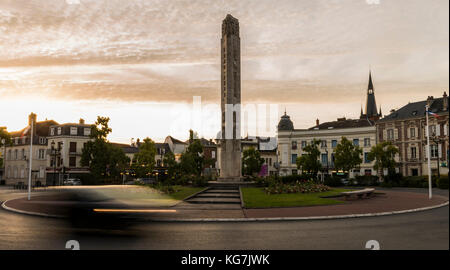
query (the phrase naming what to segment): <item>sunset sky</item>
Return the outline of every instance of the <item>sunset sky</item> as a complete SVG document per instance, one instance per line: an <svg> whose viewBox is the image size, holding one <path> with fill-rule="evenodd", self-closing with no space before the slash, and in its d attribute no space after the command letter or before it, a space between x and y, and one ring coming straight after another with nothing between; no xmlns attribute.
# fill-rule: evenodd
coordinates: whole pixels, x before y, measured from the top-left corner
<svg viewBox="0 0 450 270"><path fill-rule="evenodd" d="M131 138L150 137L156 141L163 141L168 134L180 139L188 139L188 129L195 126L193 119L202 119L201 135L207 138L215 137L220 128L220 52L221 22L228 13L239 19L241 40L242 104L276 104L280 116L286 108L296 128L307 128L313 126L317 117L322 122L345 116L349 118L359 117L360 109L365 102L369 68L372 70L377 104L384 113L413 101L423 100L428 96L441 96L449 87L449 0L379 0L379 4L369 4L370 0L325 0L321 1L279 0L198 1L138 0L0 0L0 126L6 126L10 132L21 129L27 125L27 115L31 112L37 113L38 120L52 119L60 123L77 122L81 118L92 124L98 115L110 117L112 130L110 141L129 143ZM200 96L203 104L201 114L193 112L193 96ZM276 116L270 121L271 130L250 135L275 135L273 127L279 122Z"/></svg>

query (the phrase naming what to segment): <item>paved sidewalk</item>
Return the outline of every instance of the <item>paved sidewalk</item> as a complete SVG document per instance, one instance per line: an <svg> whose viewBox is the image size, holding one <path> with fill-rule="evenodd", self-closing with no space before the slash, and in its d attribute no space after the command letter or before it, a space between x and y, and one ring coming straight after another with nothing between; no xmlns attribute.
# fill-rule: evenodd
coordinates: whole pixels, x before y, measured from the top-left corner
<svg viewBox="0 0 450 270"><path fill-rule="evenodd" d="M149 214L149 218L160 220L208 219L278 218L347 215L389 212L407 210L439 205L448 201L448 195L434 195L433 199L429 201L427 193L386 190L381 190L382 194L376 194L376 196L368 199L346 201L342 204L338 205L279 208L253 209L191 209L187 207L183 207L184 202L176 207L166 207L165 209L177 210L175 212L161 213L155 213ZM10 208L28 212L32 212L50 215L65 215L68 209L76 203L60 194L52 193L48 195L35 194L30 202L25 198L14 199L7 201L6 206ZM147 205L140 205L135 208L142 209L158 209L155 207L150 207Z"/></svg>

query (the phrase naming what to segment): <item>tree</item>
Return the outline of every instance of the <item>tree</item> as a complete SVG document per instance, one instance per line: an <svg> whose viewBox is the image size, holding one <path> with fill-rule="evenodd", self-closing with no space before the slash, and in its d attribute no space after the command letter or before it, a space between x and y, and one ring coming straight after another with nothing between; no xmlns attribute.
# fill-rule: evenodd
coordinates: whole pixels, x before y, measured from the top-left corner
<svg viewBox="0 0 450 270"><path fill-rule="evenodd" d="M194 174L200 176L203 170L205 162L205 158L203 154L203 147L199 139L194 139L194 132L190 129L190 137L189 141L190 143L185 152L181 155L180 160L180 168L183 173L190 174Z"/></svg>
<svg viewBox="0 0 450 270"><path fill-rule="evenodd" d="M260 155L259 151L257 151L254 147L250 147L250 148L243 151L242 166L242 170L244 175L252 175L259 172L264 162L264 160Z"/></svg>
<svg viewBox="0 0 450 270"><path fill-rule="evenodd" d="M376 145L372 147L368 155L368 160L375 160L374 168L378 173L380 179L382 178L384 169L388 170L389 174L393 173L397 164L395 161L395 156L399 151L397 147L396 147L390 142L385 141Z"/></svg>
<svg viewBox="0 0 450 270"><path fill-rule="evenodd" d="M311 143L304 147L303 150L306 153L299 157L298 157L296 161L298 169L300 169L304 172L314 177L316 177L318 173L322 166L319 160L320 152L318 145L320 144L320 140L318 140L314 139Z"/></svg>
<svg viewBox="0 0 450 270"><path fill-rule="evenodd" d="M12 144L11 136L10 135L5 129L1 128L0 129L0 147L7 146L8 146ZM4 157L0 156L0 168L3 167L3 158ZM7 154L5 153L4 153L5 155Z"/></svg>
<svg viewBox="0 0 450 270"><path fill-rule="evenodd" d="M125 154L122 149L117 146L113 145L107 141L107 136L112 130L109 128L108 123L110 119L106 117L102 117L98 116L96 123L92 127L90 136L92 140L87 142L83 148L81 159L81 165L84 166L89 167L91 174L95 177L94 182L97 183L101 179L120 179L120 174L125 170L129 163L129 159Z"/></svg>
<svg viewBox="0 0 450 270"><path fill-rule="evenodd" d="M145 177L150 174L153 170L155 166L156 147L154 141L147 137L139 146L139 152L135 154L133 162L133 167L138 178L139 177Z"/></svg>
<svg viewBox="0 0 450 270"><path fill-rule="evenodd" d="M336 169L341 169L345 172L350 172L354 168L358 167L362 163L362 159L361 157L362 153L362 149L358 146L355 145L345 137L342 137L340 143L336 146L335 153L335 159L334 164Z"/></svg>
<svg viewBox="0 0 450 270"><path fill-rule="evenodd" d="M167 168L168 177L171 181L175 176L176 178L179 171L179 165L176 161L174 154L171 152L169 152L165 154L163 160L163 165Z"/></svg>

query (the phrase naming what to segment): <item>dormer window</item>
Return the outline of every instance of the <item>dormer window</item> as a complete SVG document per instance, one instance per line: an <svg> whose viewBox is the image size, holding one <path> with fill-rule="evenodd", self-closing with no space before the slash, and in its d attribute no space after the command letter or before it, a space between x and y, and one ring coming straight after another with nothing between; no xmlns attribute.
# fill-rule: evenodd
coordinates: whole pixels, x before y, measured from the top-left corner
<svg viewBox="0 0 450 270"><path fill-rule="evenodd" d="M57 129L57 135L61 135L62 129L63 128L59 127Z"/></svg>
<svg viewBox="0 0 450 270"><path fill-rule="evenodd" d="M78 131L77 127L70 127L70 135L75 135L76 136L78 132Z"/></svg>

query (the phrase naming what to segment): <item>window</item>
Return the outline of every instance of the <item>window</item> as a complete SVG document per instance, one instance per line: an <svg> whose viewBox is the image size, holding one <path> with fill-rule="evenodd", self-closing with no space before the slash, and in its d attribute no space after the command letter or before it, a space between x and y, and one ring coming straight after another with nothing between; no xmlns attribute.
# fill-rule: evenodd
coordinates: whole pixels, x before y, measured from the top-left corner
<svg viewBox="0 0 450 270"><path fill-rule="evenodd" d="M414 176L418 176L418 169L411 169L411 175Z"/></svg>
<svg viewBox="0 0 450 270"><path fill-rule="evenodd" d="M304 148L307 146L307 142L305 141L301 141L301 147Z"/></svg>
<svg viewBox="0 0 450 270"><path fill-rule="evenodd" d="M429 126L430 136L435 136L436 134L436 125L431 125Z"/></svg>
<svg viewBox="0 0 450 270"><path fill-rule="evenodd" d="M293 141L291 142L292 146L292 150L296 150L297 148L297 141Z"/></svg>
<svg viewBox="0 0 450 270"><path fill-rule="evenodd" d="M371 161L369 158L369 154L370 153L366 152L364 154L364 163L370 163Z"/></svg>
<svg viewBox="0 0 450 270"><path fill-rule="evenodd" d="M431 154L431 158L437 158L438 156L438 146L435 144L431 144L433 145L430 145Z"/></svg>
<svg viewBox="0 0 450 270"><path fill-rule="evenodd" d="M55 131L53 127L50 129L50 135L53 136L55 135Z"/></svg>
<svg viewBox="0 0 450 270"><path fill-rule="evenodd" d="M78 133L78 128L76 127L70 127L70 135L77 135Z"/></svg>
<svg viewBox="0 0 450 270"><path fill-rule="evenodd" d="M91 134L91 128L84 128L84 136L90 136Z"/></svg>
<svg viewBox="0 0 450 270"><path fill-rule="evenodd" d="M322 148L326 148L327 146L327 141L326 140L322 140L321 142L321 146Z"/></svg>
<svg viewBox="0 0 450 270"><path fill-rule="evenodd" d="M60 135L61 135L62 129L63 128L59 127L57 129L57 134Z"/></svg>
<svg viewBox="0 0 450 270"><path fill-rule="evenodd" d="M394 130L392 129L388 129L387 132L387 139L389 140L393 140L394 138Z"/></svg>
<svg viewBox="0 0 450 270"><path fill-rule="evenodd" d="M321 154L321 161L322 165L328 165L328 154Z"/></svg>
<svg viewBox="0 0 450 270"><path fill-rule="evenodd" d="M272 158L269 158L269 166L272 166Z"/></svg>
<svg viewBox="0 0 450 270"><path fill-rule="evenodd" d="M21 153L20 159L24 160L25 158L25 150L23 149L22 148Z"/></svg>
<svg viewBox="0 0 450 270"><path fill-rule="evenodd" d="M416 151L416 147L412 147L410 148L411 152L411 158L415 159L416 157L417 159Z"/></svg>
<svg viewBox="0 0 450 270"><path fill-rule="evenodd" d="M214 159L216 157L216 153L217 152L213 151L211 153L212 158Z"/></svg>
<svg viewBox="0 0 450 270"><path fill-rule="evenodd" d="M417 130L414 128L410 128L410 137L413 138L416 136L415 131Z"/></svg>
<svg viewBox="0 0 450 270"><path fill-rule="evenodd" d="M39 149L38 152L38 159L42 160L45 159L45 149Z"/></svg>
<svg viewBox="0 0 450 270"><path fill-rule="evenodd" d="M46 139L43 137L39 137L39 144L45 145L44 144L46 143Z"/></svg>
<svg viewBox="0 0 450 270"><path fill-rule="evenodd" d="M371 145L370 138L364 138L364 146L366 146L366 147Z"/></svg>
<svg viewBox="0 0 450 270"><path fill-rule="evenodd" d="M358 146L359 146L359 139L353 139L353 145Z"/></svg>
<svg viewBox="0 0 450 270"><path fill-rule="evenodd" d="M69 167L76 167L76 157L69 157Z"/></svg>
<svg viewBox="0 0 450 270"><path fill-rule="evenodd" d="M17 160L18 158L18 152L17 148L14 152L14 160Z"/></svg>
<svg viewBox="0 0 450 270"><path fill-rule="evenodd" d="M369 176L372 175L372 170L370 169L365 169L365 175Z"/></svg>
<svg viewBox="0 0 450 270"><path fill-rule="evenodd" d="M337 140L332 140L331 144L332 142L332 148L336 148L337 144Z"/></svg>
<svg viewBox="0 0 450 270"><path fill-rule="evenodd" d="M161 159L158 159L157 162L157 166L160 167L161 167L161 162L162 164Z"/></svg>
<svg viewBox="0 0 450 270"><path fill-rule="evenodd" d="M76 153L77 143L75 142L70 142L69 152L72 153Z"/></svg>
<svg viewBox="0 0 450 270"><path fill-rule="evenodd" d="M292 154L291 159L291 164L296 164L297 156L297 154Z"/></svg>

